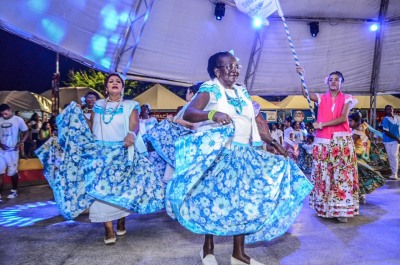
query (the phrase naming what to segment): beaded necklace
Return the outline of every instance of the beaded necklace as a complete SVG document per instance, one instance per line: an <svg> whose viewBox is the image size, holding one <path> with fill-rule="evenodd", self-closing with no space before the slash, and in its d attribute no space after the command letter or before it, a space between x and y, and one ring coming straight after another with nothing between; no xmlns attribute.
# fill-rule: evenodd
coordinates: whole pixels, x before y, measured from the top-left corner
<svg viewBox="0 0 400 265"><path fill-rule="evenodd" d="M228 93L227 94L225 89L225 94L227 98L228 103L233 106L235 110L238 114L242 114L243 108L243 106L246 106L246 104L239 96L237 90L233 88L234 92L235 92L236 98L234 97L229 96ZM244 103L243 105L241 104Z"/></svg>
<svg viewBox="0 0 400 265"><path fill-rule="evenodd" d="M103 111L102 120L104 123L105 124L110 124L114 117L116 113L116 112L120 105L122 101L122 96L120 99L115 102L119 102L118 104L109 115L112 115L111 116L110 118L107 122L105 118L106 113L108 115L106 112L107 110L107 104L109 100L111 102L109 98L106 99L106 103L103 108Z"/></svg>

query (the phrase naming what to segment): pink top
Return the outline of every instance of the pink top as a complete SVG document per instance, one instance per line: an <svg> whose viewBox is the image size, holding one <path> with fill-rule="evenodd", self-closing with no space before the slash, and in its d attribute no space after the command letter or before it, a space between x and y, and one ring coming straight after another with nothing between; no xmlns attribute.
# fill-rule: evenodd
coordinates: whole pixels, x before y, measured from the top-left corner
<svg viewBox="0 0 400 265"><path fill-rule="evenodd" d="M334 101L331 96L329 91L322 95L318 95L319 99L318 113L318 117L317 122L325 122L333 120L339 118L341 115L345 104L354 99L351 95L342 93L340 90ZM325 127L320 130L316 130L316 138L332 139L334 133L341 132L346 132L351 133L351 130L349 126L348 119L343 123L337 125ZM351 108L354 107L355 104L351 104ZM354 103L357 103L356 99Z"/></svg>

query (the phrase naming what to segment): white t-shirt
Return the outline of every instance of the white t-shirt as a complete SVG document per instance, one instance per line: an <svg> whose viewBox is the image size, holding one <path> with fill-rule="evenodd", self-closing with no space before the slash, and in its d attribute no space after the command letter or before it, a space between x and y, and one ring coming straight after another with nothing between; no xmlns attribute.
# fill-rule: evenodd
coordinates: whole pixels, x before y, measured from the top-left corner
<svg viewBox="0 0 400 265"><path fill-rule="evenodd" d="M28 128L24 120L20 117L13 115L12 117L8 119L0 118L0 131L1 143L9 147L10 148L14 148L15 146L19 141L19 133L21 132L25 132L29 129Z"/></svg>

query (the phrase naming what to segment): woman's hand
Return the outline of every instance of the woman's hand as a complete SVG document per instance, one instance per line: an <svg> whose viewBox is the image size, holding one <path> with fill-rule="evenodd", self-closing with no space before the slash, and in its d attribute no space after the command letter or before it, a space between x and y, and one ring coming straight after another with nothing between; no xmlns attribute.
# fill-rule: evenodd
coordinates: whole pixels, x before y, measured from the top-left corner
<svg viewBox="0 0 400 265"><path fill-rule="evenodd" d="M274 145L274 147L277 151L278 152L283 156L287 158L288 156L289 158L289 156L286 149L281 145L277 143L277 144Z"/></svg>
<svg viewBox="0 0 400 265"><path fill-rule="evenodd" d="M323 127L322 128L322 123L320 122L315 122L312 124L314 128L314 129L318 130L316 129L322 129Z"/></svg>
<svg viewBox="0 0 400 265"><path fill-rule="evenodd" d="M212 118L213 121L221 125L225 125L231 123L232 121L229 115L225 113L220 112L216 112Z"/></svg>
<svg viewBox="0 0 400 265"><path fill-rule="evenodd" d="M134 144L136 139L135 136L130 133L128 133L125 138L124 141L124 145L122 145L126 148L127 148L133 145Z"/></svg>

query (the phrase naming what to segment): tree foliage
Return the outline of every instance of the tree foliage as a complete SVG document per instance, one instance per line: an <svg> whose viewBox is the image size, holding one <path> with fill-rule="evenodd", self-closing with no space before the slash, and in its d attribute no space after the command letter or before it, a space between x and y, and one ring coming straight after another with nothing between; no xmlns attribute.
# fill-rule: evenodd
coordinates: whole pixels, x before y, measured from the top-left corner
<svg viewBox="0 0 400 265"><path fill-rule="evenodd" d="M87 72L82 70L77 72L71 70L68 74L68 81L64 84L73 87L89 87L105 95L104 82L107 75L99 71L96 71L90 68ZM131 99L141 94L154 85L154 83L146 82L142 82L131 80L126 80L125 83L124 97ZM164 85L166 87L171 91L181 97L184 98L186 92L186 88L180 88L180 87Z"/></svg>

